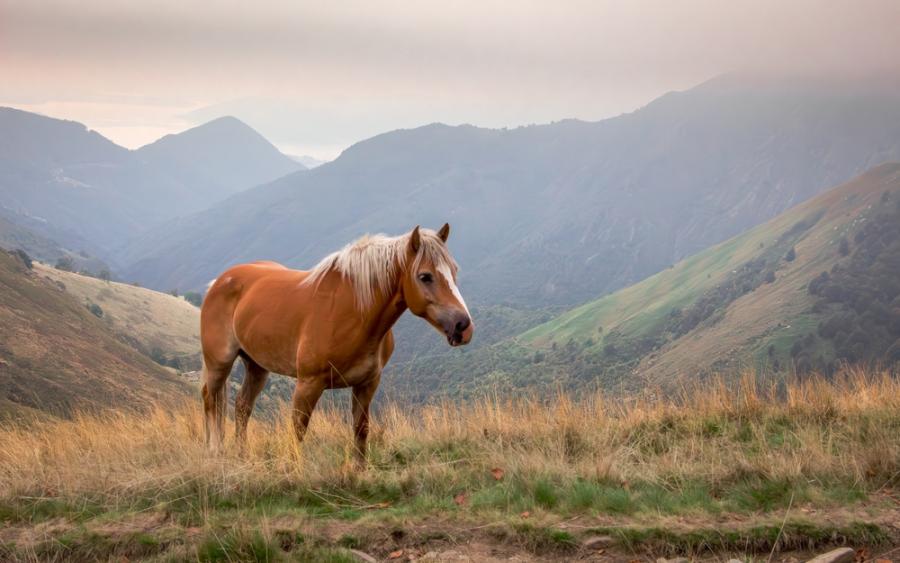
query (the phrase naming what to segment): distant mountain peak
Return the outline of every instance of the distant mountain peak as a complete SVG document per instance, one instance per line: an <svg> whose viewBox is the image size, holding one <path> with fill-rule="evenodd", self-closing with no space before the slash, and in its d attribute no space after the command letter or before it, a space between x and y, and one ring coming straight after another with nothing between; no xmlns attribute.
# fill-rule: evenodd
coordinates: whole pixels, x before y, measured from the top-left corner
<svg viewBox="0 0 900 563"><path fill-rule="evenodd" d="M138 156L167 170L171 176L184 179L185 184L217 196L234 193L304 169L302 165L282 153L270 142L252 127L234 116L223 116L178 133L168 135L135 151Z"/></svg>
<svg viewBox="0 0 900 563"><path fill-rule="evenodd" d="M183 132L187 133L191 131L214 130L224 130L250 132L261 137L263 136L249 125L236 117L230 115L226 115L211 120L196 126Z"/></svg>
<svg viewBox="0 0 900 563"><path fill-rule="evenodd" d="M151 150L167 145L178 146L189 143L208 143L214 146L226 143L256 143L268 145L277 151L275 147L258 132L244 122L233 116L223 116L179 132L166 135L157 140L138 149L138 151Z"/></svg>
<svg viewBox="0 0 900 563"><path fill-rule="evenodd" d="M40 225L26 224L39 234L73 248L83 248L100 257L119 241L181 214L196 212L236 193L303 169L248 125L233 116L222 117L180 133L166 136L156 142L133 151L120 146L78 122L53 118L13 108L0 108L0 202L21 217L45 217Z"/></svg>

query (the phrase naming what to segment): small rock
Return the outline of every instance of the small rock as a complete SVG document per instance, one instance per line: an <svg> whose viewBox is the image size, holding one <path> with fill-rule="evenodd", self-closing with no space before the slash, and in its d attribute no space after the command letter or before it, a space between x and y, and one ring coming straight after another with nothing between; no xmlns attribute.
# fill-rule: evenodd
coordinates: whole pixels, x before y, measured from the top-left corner
<svg viewBox="0 0 900 563"><path fill-rule="evenodd" d="M807 563L853 563L857 554L852 548L838 548L810 559Z"/></svg>
<svg viewBox="0 0 900 563"><path fill-rule="evenodd" d="M377 563L377 560L372 556L368 554L358 550L350 549L350 553L357 559L366 563Z"/></svg>
<svg viewBox="0 0 900 563"><path fill-rule="evenodd" d="M611 545L615 542L614 538L607 536L590 536L582 540L582 547L589 549L596 549L606 547Z"/></svg>
<svg viewBox="0 0 900 563"><path fill-rule="evenodd" d="M472 561L468 556L467 556L454 550L441 551L443 552L433 551L428 552L418 561L437 562L453 561L464 562Z"/></svg>
<svg viewBox="0 0 900 563"><path fill-rule="evenodd" d="M732 558L733 559L729 559L726 563L744 563L744 562L738 559Z"/></svg>
<svg viewBox="0 0 900 563"><path fill-rule="evenodd" d="M687 558L680 557L678 558L667 559L665 558L658 558L655 563L691 563Z"/></svg>

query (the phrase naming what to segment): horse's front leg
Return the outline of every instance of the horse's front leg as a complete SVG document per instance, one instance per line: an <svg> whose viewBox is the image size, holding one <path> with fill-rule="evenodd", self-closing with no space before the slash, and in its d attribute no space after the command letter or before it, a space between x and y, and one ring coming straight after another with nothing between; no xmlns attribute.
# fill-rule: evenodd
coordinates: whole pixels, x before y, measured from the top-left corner
<svg viewBox="0 0 900 563"><path fill-rule="evenodd" d="M324 378L319 377L298 375L296 384L292 400L292 421L297 441L301 443L308 427L311 415L325 388L325 383Z"/></svg>
<svg viewBox="0 0 900 563"><path fill-rule="evenodd" d="M367 447L367 439L369 431L369 408L380 381L380 372L367 382L353 387L352 390L352 410L354 425L354 429L357 463L361 466L365 466Z"/></svg>

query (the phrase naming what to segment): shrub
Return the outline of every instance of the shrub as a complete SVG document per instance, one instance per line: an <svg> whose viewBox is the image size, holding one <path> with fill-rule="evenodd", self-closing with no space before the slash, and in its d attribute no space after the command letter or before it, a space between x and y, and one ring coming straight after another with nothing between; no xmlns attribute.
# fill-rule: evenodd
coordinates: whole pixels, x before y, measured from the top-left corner
<svg viewBox="0 0 900 563"><path fill-rule="evenodd" d="M73 272L75 268L74 260L68 256L63 256L56 261L55 268L62 271Z"/></svg>
<svg viewBox="0 0 900 563"><path fill-rule="evenodd" d="M839 244L839 251L840 255L845 257L849 255L850 251L849 241L846 237L842 237Z"/></svg>
<svg viewBox="0 0 900 563"><path fill-rule="evenodd" d="M23 249L17 249L12 253L16 256L22 261L29 270L33 268L33 262L31 258Z"/></svg>
<svg viewBox="0 0 900 563"><path fill-rule="evenodd" d="M796 252L794 247L792 246L788 251L786 255L785 256L785 260L788 262L793 262L796 258Z"/></svg>

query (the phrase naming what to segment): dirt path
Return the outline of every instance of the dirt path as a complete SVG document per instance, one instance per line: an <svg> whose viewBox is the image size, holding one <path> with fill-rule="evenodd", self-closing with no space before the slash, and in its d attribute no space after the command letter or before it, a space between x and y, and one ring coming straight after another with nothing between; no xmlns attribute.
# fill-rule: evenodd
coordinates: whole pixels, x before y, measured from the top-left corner
<svg viewBox="0 0 900 563"><path fill-rule="evenodd" d="M880 504L833 511L796 509L802 521L772 514L762 517L723 515L718 518L664 517L652 521L604 516L583 516L567 519L546 517L542 519L522 518L483 522L433 517L387 521L371 518L352 521L316 518L305 515L278 515L251 522L234 522L231 528L224 526L193 527L182 525L164 512L145 512L114 519L104 516L81 522L53 519L34 525L0 527L0 561L29 561L49 559L67 561L118 560L196 560L204 545L226 545L236 553L224 555L221 560L259 559L259 546L244 554L240 538L253 546L253 534L262 534L277 560L310 560L308 550L300 558L298 549L329 549L360 561L536 562L587 561L651 561L688 557L695 561L762 560L800 562L841 545L857 549L857 561L900 560L900 507ZM771 549L777 537L777 549Z"/></svg>

